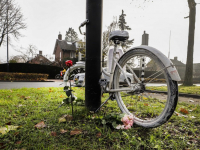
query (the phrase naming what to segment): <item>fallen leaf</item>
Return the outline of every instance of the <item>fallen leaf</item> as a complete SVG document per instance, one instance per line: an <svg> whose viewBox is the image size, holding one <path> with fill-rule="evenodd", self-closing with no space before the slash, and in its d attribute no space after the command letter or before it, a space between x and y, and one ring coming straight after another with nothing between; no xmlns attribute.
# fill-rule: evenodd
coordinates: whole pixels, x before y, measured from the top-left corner
<svg viewBox="0 0 200 150"><path fill-rule="evenodd" d="M31 97L32 96L29 96L25 97L25 99L30 99Z"/></svg>
<svg viewBox="0 0 200 150"><path fill-rule="evenodd" d="M101 137L101 132L100 132L96 134L97 139L98 138Z"/></svg>
<svg viewBox="0 0 200 150"><path fill-rule="evenodd" d="M9 122L4 125L11 125L11 122Z"/></svg>
<svg viewBox="0 0 200 150"><path fill-rule="evenodd" d="M73 120L73 116L71 115L63 115L63 117L67 120L65 121L69 121Z"/></svg>
<svg viewBox="0 0 200 150"><path fill-rule="evenodd" d="M180 112L184 114L189 114L189 113L186 109L182 108L180 108Z"/></svg>
<svg viewBox="0 0 200 150"><path fill-rule="evenodd" d="M59 123L66 122L66 118L62 117L58 119L58 121Z"/></svg>
<svg viewBox="0 0 200 150"><path fill-rule="evenodd" d="M65 96L61 95L58 97L62 98Z"/></svg>
<svg viewBox="0 0 200 150"><path fill-rule="evenodd" d="M17 136L19 133L20 132L16 132L15 131L14 136Z"/></svg>
<svg viewBox="0 0 200 150"><path fill-rule="evenodd" d="M75 135L82 134L82 130L74 129L76 130L72 130L70 133L70 135Z"/></svg>
<svg viewBox="0 0 200 150"><path fill-rule="evenodd" d="M60 129L60 133L63 134L67 132L68 132L68 130Z"/></svg>
<svg viewBox="0 0 200 150"><path fill-rule="evenodd" d="M20 126L7 125L7 127L1 127L0 129L0 133L5 134L11 130L15 130Z"/></svg>
<svg viewBox="0 0 200 150"><path fill-rule="evenodd" d="M52 131L50 135L55 137L56 135L57 137L57 133Z"/></svg>
<svg viewBox="0 0 200 150"><path fill-rule="evenodd" d="M21 99L25 99L25 96L20 96Z"/></svg>
<svg viewBox="0 0 200 150"><path fill-rule="evenodd" d="M23 142L21 141L17 141L16 144L21 144Z"/></svg>
<svg viewBox="0 0 200 150"><path fill-rule="evenodd" d="M43 122L45 121L42 121L38 123L35 125L35 128L39 128L38 129L46 127L45 123Z"/></svg>
<svg viewBox="0 0 200 150"><path fill-rule="evenodd" d="M144 103L144 106L148 106L148 103Z"/></svg>

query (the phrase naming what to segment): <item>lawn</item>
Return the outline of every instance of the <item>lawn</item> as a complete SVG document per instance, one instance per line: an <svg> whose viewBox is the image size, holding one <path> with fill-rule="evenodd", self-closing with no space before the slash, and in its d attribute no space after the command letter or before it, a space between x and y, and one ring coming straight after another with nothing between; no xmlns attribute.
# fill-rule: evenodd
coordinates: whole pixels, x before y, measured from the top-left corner
<svg viewBox="0 0 200 150"><path fill-rule="evenodd" d="M115 101L110 101L96 114L87 111L84 105L84 88L79 88L73 87L74 93L77 98L76 102L74 104L74 113L73 118L71 117L72 111L70 105L65 105L59 108L58 107L67 96L65 94L61 88L26 88L7 90L0 90L0 132L5 131L5 135L0 133L0 149L11 149L24 150L35 149L33 150L42 149L103 149L182 149L200 149L200 106L191 104L179 103L175 111L181 114L181 110L185 110L187 114L181 115L174 114L167 123L157 128L147 129L140 127L134 124L132 128L128 130L118 130L106 125L102 125L102 118L106 115L112 113L119 113L120 111ZM102 102L107 98L107 94L102 97ZM8 131L11 127L13 130ZM65 120L63 120L63 116L65 116Z"/></svg>
<svg viewBox="0 0 200 150"><path fill-rule="evenodd" d="M183 86L181 85L178 87L179 93L184 93L191 94L200 95L200 86ZM166 91L167 90L166 86L157 86L159 87L153 86L155 87L147 87L147 89L152 90L162 91Z"/></svg>

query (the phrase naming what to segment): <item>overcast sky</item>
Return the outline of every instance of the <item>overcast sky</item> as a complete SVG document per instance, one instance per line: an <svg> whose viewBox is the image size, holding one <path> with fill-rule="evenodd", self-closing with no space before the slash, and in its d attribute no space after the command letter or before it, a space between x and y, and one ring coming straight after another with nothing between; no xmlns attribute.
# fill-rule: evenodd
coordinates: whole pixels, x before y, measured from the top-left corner
<svg viewBox="0 0 200 150"><path fill-rule="evenodd" d="M170 58L177 56L179 61L186 62L189 20L183 18L189 15L189 10L187 0L146 0L146 2L143 0L104 0L103 5L103 21L102 26L104 31L108 25L112 22L114 15L118 18L123 8L126 18L125 17L127 24L133 29L129 31L130 39L135 39L133 47L141 45L141 39L144 29L149 35L149 45L158 49L168 56L170 31L171 31L170 54ZM79 34L79 38L84 39L79 33L78 30L79 24L86 19L86 0L16 0L16 2L21 8L28 27L26 30L21 31L24 36L17 41L12 40L13 47L9 47L9 55L12 56L18 53L13 49L18 49L21 47L27 48L29 44L35 45L38 50L42 50L44 55L49 54L53 54L55 43L60 31L64 39L67 30L71 27ZM196 28L195 33L194 56L194 63L200 63L200 5L199 3L196 7ZM6 61L6 53L7 55L6 47L1 47L0 52L0 61ZM200 2L200 0L196 0L197 4Z"/></svg>

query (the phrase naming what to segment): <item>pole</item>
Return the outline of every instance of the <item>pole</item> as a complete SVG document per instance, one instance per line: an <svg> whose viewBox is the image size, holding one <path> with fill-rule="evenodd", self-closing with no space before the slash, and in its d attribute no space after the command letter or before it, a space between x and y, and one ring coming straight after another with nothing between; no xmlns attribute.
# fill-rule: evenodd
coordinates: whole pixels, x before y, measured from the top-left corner
<svg viewBox="0 0 200 150"><path fill-rule="evenodd" d="M8 39L9 41L8 34L8 0L7 1L7 72L9 72L9 50L8 45L9 47L9 43Z"/></svg>
<svg viewBox="0 0 200 150"><path fill-rule="evenodd" d="M87 0L86 3L86 17L89 21L89 22L86 26L86 74L85 79L86 83L85 88L85 93L86 107L91 111L95 111L101 104L101 89L99 84L99 80L101 76L101 54L102 56L101 50L101 46L102 26L102 16L103 0Z"/></svg>
<svg viewBox="0 0 200 150"><path fill-rule="evenodd" d="M170 30L169 43L169 50L168 55L168 59L170 59L170 48L171 36L171 30Z"/></svg>

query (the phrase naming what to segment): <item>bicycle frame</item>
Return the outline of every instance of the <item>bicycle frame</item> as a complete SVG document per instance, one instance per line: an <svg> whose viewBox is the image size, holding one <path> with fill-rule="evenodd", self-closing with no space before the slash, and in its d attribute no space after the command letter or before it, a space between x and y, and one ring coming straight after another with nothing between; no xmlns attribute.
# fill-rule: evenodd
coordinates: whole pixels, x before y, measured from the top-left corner
<svg viewBox="0 0 200 150"><path fill-rule="evenodd" d="M113 56L112 58L111 73L107 73L107 72L103 70L103 74L104 73L110 77L109 84L107 91L108 92L113 92L126 91L130 91L134 92L137 88L138 90L139 85L137 85L133 86L129 81L125 72L122 67L121 67L116 59L116 55L117 45L116 43L114 46ZM113 89L112 87L113 83L113 81L114 71L116 66L118 66L123 74L129 86L128 88ZM132 72L134 76L137 81L141 81L139 79L131 68L128 66L131 71ZM115 63L116 65L113 64Z"/></svg>

